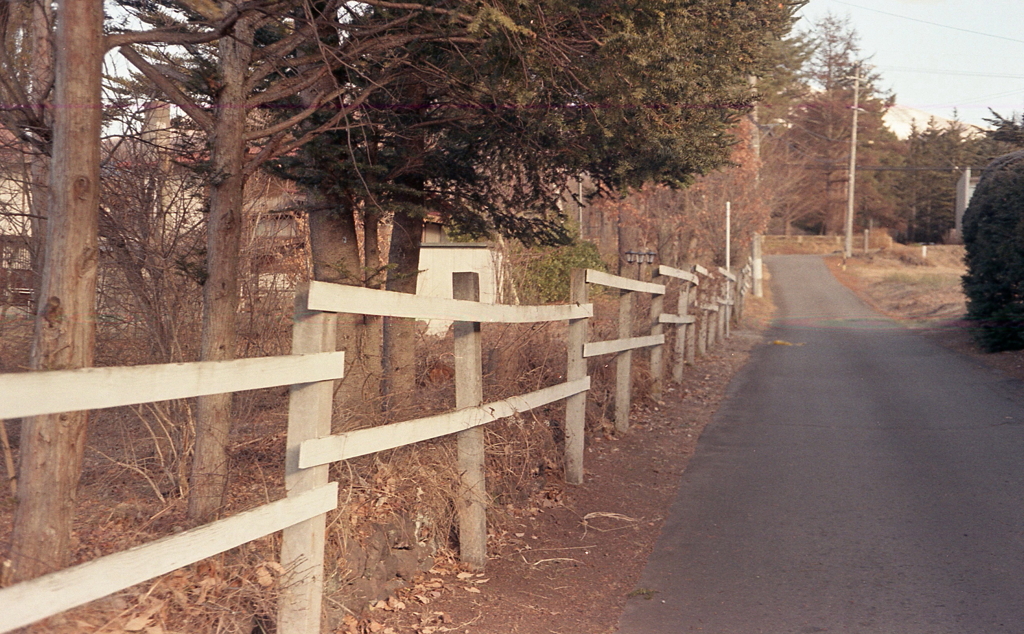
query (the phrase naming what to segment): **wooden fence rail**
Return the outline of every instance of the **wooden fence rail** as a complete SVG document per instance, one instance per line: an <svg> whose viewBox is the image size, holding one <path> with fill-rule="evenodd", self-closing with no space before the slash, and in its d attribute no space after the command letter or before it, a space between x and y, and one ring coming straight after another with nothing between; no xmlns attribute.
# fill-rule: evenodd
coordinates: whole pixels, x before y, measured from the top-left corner
<svg viewBox="0 0 1024 634"><path fill-rule="evenodd" d="M330 417L329 401L334 380L344 377L344 352L300 349L290 356L206 362L5 374L0 383L0 419L94 409L286 385L292 385L289 428L309 426L312 412L302 404L317 389L328 396L327 422ZM121 590L259 538L316 520L337 506L337 484L324 480L299 492L290 490L287 498L184 532L0 590L0 633L7 632ZM309 569L286 559L282 551L282 562L290 566L289 592L308 586ZM310 612L306 604L282 608L279 622L295 621L293 614ZM279 626L281 634L319 631L310 629L290 629ZM301 314L295 332L303 333ZM319 603L315 610L319 620Z"/></svg>
<svg viewBox="0 0 1024 634"><path fill-rule="evenodd" d="M0 590L0 634L89 602L270 534L283 530L280 563L289 571L282 585L277 626L279 634L312 634L320 631L326 513L337 507L337 483L328 482L330 463L452 434L458 439L460 557L471 567L482 568L486 560L486 489L482 425L564 399L565 403L565 477L569 483L582 483L586 396L590 386L586 358L609 354L617 355L616 428L624 431L629 425L631 351L651 347L655 389L660 395L666 325L675 327L675 380L682 380L683 368L727 330L737 278L727 271L720 271L727 281L721 301L697 303L697 292L712 273L695 264L690 272L661 265L656 284L589 270L572 271L570 304L547 306L488 305L479 303L479 281L475 273L454 273L454 299L432 298L314 281L297 290L292 355L241 360L10 374L0 376L0 419L119 406L204 395L291 385L284 469L287 497L225 519ZM334 381L343 377L344 353L335 351L337 312L454 321L456 409L448 413L332 435L331 426ZM568 362L566 382L483 405L480 324L545 322L568 321ZM588 342L588 322L595 312L588 300L587 283L619 289L619 339ZM634 293L652 294L650 333L634 335L632 313ZM663 299L668 281L680 285L676 313L663 313ZM712 313L724 313L724 320L707 318Z"/></svg>

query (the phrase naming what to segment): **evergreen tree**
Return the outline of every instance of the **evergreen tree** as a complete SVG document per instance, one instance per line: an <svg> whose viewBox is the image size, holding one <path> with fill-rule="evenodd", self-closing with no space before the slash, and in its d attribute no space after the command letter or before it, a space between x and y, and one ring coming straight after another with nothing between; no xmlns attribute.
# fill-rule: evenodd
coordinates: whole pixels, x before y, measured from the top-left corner
<svg viewBox="0 0 1024 634"><path fill-rule="evenodd" d="M796 169L779 170L789 175L779 214L785 216L786 222L813 233L835 234L842 230L846 211L853 97L855 77L859 75L858 164L878 165L890 160L896 139L883 125L882 117L893 98L881 94L876 87L879 76L861 56L857 33L846 21L829 14L814 26L805 36L814 49L802 72L809 87L802 101L792 107L786 123L776 136L779 155L765 161L779 161ZM858 173L856 210L861 217L888 217L892 212L891 200L887 195L887 178L882 172L866 171ZM801 176L800 169L809 173Z"/></svg>
<svg viewBox="0 0 1024 634"><path fill-rule="evenodd" d="M893 224L900 238L909 242L944 242L955 225L955 213L956 183L962 169L986 164L992 157L993 143L981 136L971 133L963 124L939 125L933 119L924 131L914 129L903 145L902 171L896 173L893 193L900 213Z"/></svg>
<svg viewBox="0 0 1024 634"><path fill-rule="evenodd" d="M1024 348L1024 151L1018 151L996 159L985 170L964 217L964 238L968 271L962 280L968 300L968 317L977 324L976 336L984 348L991 352Z"/></svg>

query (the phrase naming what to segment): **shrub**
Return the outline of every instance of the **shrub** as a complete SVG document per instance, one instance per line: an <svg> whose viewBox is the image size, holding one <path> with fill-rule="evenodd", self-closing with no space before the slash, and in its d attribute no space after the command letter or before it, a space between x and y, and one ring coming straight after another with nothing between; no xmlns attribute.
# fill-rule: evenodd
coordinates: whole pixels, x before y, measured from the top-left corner
<svg viewBox="0 0 1024 634"><path fill-rule="evenodd" d="M543 248L543 255L530 263L521 282L520 294L540 303L568 302L571 271L575 268L589 268L604 270L605 266L596 245L586 241L578 240L568 245Z"/></svg>
<svg viewBox="0 0 1024 634"><path fill-rule="evenodd" d="M1024 150L999 157L987 167L976 189L963 221L963 237L966 249L967 274L963 277L963 287L968 300L968 318L976 323L975 337L988 352L1024 349Z"/></svg>

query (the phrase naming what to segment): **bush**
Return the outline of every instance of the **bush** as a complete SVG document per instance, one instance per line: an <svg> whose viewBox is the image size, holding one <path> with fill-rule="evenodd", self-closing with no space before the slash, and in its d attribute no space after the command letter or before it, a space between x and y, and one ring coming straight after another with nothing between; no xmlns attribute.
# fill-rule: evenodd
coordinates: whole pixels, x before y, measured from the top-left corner
<svg viewBox="0 0 1024 634"><path fill-rule="evenodd" d="M967 274L963 277L963 287L968 300L968 318L976 322L975 334L980 344L989 352L1024 349L1024 150L997 158L986 168L973 196L963 221L963 237L966 249Z"/></svg>
<svg viewBox="0 0 1024 634"><path fill-rule="evenodd" d="M568 245L543 248L543 255L530 263L521 282L520 295L540 303L559 303L568 301L571 271L575 268L588 268L604 270L605 266L596 245L590 242L578 240Z"/></svg>

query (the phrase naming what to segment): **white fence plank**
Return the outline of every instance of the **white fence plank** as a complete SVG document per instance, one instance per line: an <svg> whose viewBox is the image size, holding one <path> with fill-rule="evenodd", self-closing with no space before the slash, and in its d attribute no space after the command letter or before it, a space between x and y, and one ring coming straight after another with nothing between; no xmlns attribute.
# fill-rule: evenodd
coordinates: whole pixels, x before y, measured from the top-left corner
<svg viewBox="0 0 1024 634"><path fill-rule="evenodd" d="M336 379L344 375L344 352L326 353L201 362L17 373L0 375L0 418L12 418L119 406Z"/></svg>
<svg viewBox="0 0 1024 634"><path fill-rule="evenodd" d="M735 275L728 270L722 267L718 267L718 272L724 276L732 282L736 282L737 279Z"/></svg>
<svg viewBox="0 0 1024 634"><path fill-rule="evenodd" d="M715 312L719 312L719 306L712 304L700 304L696 307L701 310Z"/></svg>
<svg viewBox="0 0 1024 634"><path fill-rule="evenodd" d="M630 350L664 344L665 340L664 335L651 335L649 336L635 337L588 343L584 347L584 357L588 358L598 356Z"/></svg>
<svg viewBox="0 0 1024 634"><path fill-rule="evenodd" d="M290 497L175 535L0 590L0 633L7 632L121 590L212 556L336 508L338 496L338 483L331 483L323 487L296 496Z"/></svg>
<svg viewBox="0 0 1024 634"><path fill-rule="evenodd" d="M694 264L693 269L694 273L705 276L710 276L710 271L704 267L698 264Z"/></svg>
<svg viewBox="0 0 1024 634"><path fill-rule="evenodd" d="M660 265L658 270L660 275L681 279L695 285L699 284L699 278L695 275L691 273L665 265Z"/></svg>
<svg viewBox="0 0 1024 634"><path fill-rule="evenodd" d="M641 292L662 295L667 291L664 285L649 283L609 274L591 269L587 269L586 274L586 282L624 290Z"/></svg>
<svg viewBox="0 0 1024 634"><path fill-rule="evenodd" d="M463 409L439 415L305 441L300 448L299 467L306 468L351 458L447 435L478 426L586 391L590 388L590 376L539 390L527 394L470 408Z"/></svg>
<svg viewBox="0 0 1024 634"><path fill-rule="evenodd" d="M525 306L477 303L472 301L412 295L403 293L314 281L310 283L308 309L320 311L398 317L492 323L517 323L546 322L593 317L593 308L591 304L581 305L564 304L554 305Z"/></svg>
<svg viewBox="0 0 1024 634"><path fill-rule="evenodd" d="M696 322L696 317L692 315L679 315L664 313L659 315L659 323L678 324L690 324Z"/></svg>

